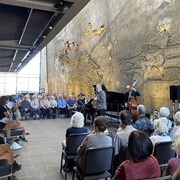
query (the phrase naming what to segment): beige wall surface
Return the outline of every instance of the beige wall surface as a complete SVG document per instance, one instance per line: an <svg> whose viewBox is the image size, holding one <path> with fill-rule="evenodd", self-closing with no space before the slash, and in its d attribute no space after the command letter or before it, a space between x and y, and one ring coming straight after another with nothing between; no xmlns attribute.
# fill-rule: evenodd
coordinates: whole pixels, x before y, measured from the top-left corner
<svg viewBox="0 0 180 180"><path fill-rule="evenodd" d="M56 93L60 94L63 92L70 94L74 91L76 95L83 90L89 98L93 91L92 85L98 83L105 84L109 91L124 92L124 87L128 84L132 84L133 80L138 80L136 87L141 93L141 97L138 99L139 103L145 104L149 111L153 108L158 109L162 106L169 106L172 110L171 102L169 99L169 85L180 85L180 0L133 0L129 1L125 0L91 0L89 4L48 44L47 49L48 91L51 93Z"/></svg>

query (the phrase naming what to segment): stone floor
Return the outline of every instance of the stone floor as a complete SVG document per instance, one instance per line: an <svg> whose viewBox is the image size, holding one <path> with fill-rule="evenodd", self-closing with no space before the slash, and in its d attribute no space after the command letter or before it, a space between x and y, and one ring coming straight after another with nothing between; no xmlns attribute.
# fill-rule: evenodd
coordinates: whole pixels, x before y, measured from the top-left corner
<svg viewBox="0 0 180 180"><path fill-rule="evenodd" d="M19 142L23 149L19 150L21 154L16 160L22 164L22 169L14 174L18 180L64 180L64 173L60 174L59 170L60 168L61 146L62 141L64 140L65 134L66 129L70 126L70 119L57 118L59 119L34 120L30 120L22 121L22 123L30 134L26 137L29 142ZM109 127L108 130L114 134L117 128ZM72 174L71 171L68 175L68 180L72 179ZM92 126L87 126L91 130Z"/></svg>

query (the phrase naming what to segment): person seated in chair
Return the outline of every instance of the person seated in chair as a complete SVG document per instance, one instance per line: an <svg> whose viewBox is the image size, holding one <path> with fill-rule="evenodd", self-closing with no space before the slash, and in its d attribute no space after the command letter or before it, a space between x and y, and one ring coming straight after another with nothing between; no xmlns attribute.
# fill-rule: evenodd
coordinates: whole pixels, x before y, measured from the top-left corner
<svg viewBox="0 0 180 180"><path fill-rule="evenodd" d="M35 93L32 97L31 102L30 100L31 105L30 114L30 118L37 119L41 118L40 117L40 113L39 102L36 94Z"/></svg>
<svg viewBox="0 0 180 180"><path fill-rule="evenodd" d="M76 103L74 99L73 100L72 96L69 96L69 100L67 102L68 118L69 116L70 118L74 110L75 112L76 109Z"/></svg>
<svg viewBox="0 0 180 180"><path fill-rule="evenodd" d="M85 94L81 94L81 92L78 96L77 107L77 111L82 113L84 116L85 118L85 114L86 104L85 106L86 103Z"/></svg>
<svg viewBox="0 0 180 180"><path fill-rule="evenodd" d="M176 133L179 128L180 130L180 110L178 111L177 111L174 117L175 126L173 128L170 134L170 136L173 142L175 138L175 133Z"/></svg>
<svg viewBox="0 0 180 180"><path fill-rule="evenodd" d="M20 170L21 168L21 164L17 163L14 159L14 156L12 150L11 151L10 146L9 144L5 144L3 139L0 135L0 160L6 159L6 161L7 159L9 163L12 164L12 172L15 173L15 172Z"/></svg>
<svg viewBox="0 0 180 180"><path fill-rule="evenodd" d="M21 129L23 130L22 138L20 135L19 139L25 142L29 142L28 141L25 137L26 137L26 132L25 128L20 122L20 118L18 117L19 111L18 106L13 106L11 110L12 113L10 119L12 122L15 121L16 121L19 123L11 127L12 131L14 128L14 130Z"/></svg>
<svg viewBox="0 0 180 180"><path fill-rule="evenodd" d="M155 120L154 125L154 130L155 130L150 137L151 140L154 146L156 146L154 145L158 142L171 141L172 141L167 131L167 126L159 119L157 120Z"/></svg>
<svg viewBox="0 0 180 180"><path fill-rule="evenodd" d="M132 158L132 160L127 160L121 163L117 169L115 173L115 180L136 180L152 178L160 177L160 171L159 164L156 158L152 156L153 146L151 141L147 134L141 131L135 130L137 131L132 131L129 137L128 144L128 149L130 154Z"/></svg>
<svg viewBox="0 0 180 180"><path fill-rule="evenodd" d="M124 157L125 149L127 148L128 144L128 140L129 136L132 131L137 130L132 125L131 119L131 115L129 111L127 110L122 110L119 115L119 119L120 123L119 128L115 137L115 155L113 168L114 172L116 172L115 171L119 165L121 163L125 160Z"/></svg>
<svg viewBox="0 0 180 180"><path fill-rule="evenodd" d="M54 96L51 96L50 99L50 105L51 115L54 120L56 117L57 103L57 102Z"/></svg>
<svg viewBox="0 0 180 180"><path fill-rule="evenodd" d="M84 166L85 154L86 150L90 148L94 148L104 146L112 146L113 142L112 143L112 138L108 136L104 133L106 129L107 124L107 120L103 116L99 116L95 118L94 123L94 127L93 134L91 134L87 136L79 147L77 151L79 156L77 163L77 167L82 173Z"/></svg>
<svg viewBox="0 0 180 180"><path fill-rule="evenodd" d="M21 115L23 119L28 119L29 117L28 116L29 111L30 113L31 108L31 104L29 100L29 96L26 96L25 94L24 99L20 104Z"/></svg>
<svg viewBox="0 0 180 180"><path fill-rule="evenodd" d="M57 103L57 107L60 115L63 115L63 113L66 118L67 116L67 110L66 105L66 101L63 97L63 95L61 95L58 100Z"/></svg>
<svg viewBox="0 0 180 180"><path fill-rule="evenodd" d="M175 140L173 144L172 145L173 149L176 151L177 157L171 158L168 162L167 170L166 171L166 175L171 175L172 177L174 173L178 168L179 166L180 168L180 128L179 128L176 133L175 136Z"/></svg>
<svg viewBox="0 0 180 180"><path fill-rule="evenodd" d="M1 96L0 99L0 131L3 130L7 132L7 141L9 144L13 143L13 141L11 137L11 129L13 128L10 128L16 125L20 125L19 124L18 120L16 120L12 122L10 120L11 113L7 106L5 105L8 103L9 97L7 96Z"/></svg>
<svg viewBox="0 0 180 180"><path fill-rule="evenodd" d="M88 129L84 127L84 117L82 113L78 112L76 112L71 118L71 127L66 130L66 136L65 134L66 139L64 142L63 140L62 147L64 149L66 149L66 145L67 139L69 135L74 134L84 133L88 133ZM74 160L69 160L68 163L69 164L65 166L69 168L69 170L72 170L73 166L75 166Z"/></svg>
<svg viewBox="0 0 180 180"><path fill-rule="evenodd" d="M141 104L140 105L139 104L137 108L138 114L138 118L135 123L134 126L135 128L142 131L146 133L150 136L150 135L154 130L152 125L149 119L145 116L146 110L145 106Z"/></svg>
<svg viewBox="0 0 180 180"><path fill-rule="evenodd" d="M172 128L172 122L167 118L170 114L170 112L168 108L166 107L161 107L160 109L160 113L159 111L160 118L154 121L154 122L158 120L162 121L165 125L167 128L167 133L169 134L171 132Z"/></svg>

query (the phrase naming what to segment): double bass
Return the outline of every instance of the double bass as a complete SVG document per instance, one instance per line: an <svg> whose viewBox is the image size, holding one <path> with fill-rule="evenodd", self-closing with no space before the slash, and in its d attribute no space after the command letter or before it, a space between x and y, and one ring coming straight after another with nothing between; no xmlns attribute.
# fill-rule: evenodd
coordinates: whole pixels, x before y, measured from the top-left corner
<svg viewBox="0 0 180 180"><path fill-rule="evenodd" d="M130 112L132 116L132 119L135 120L137 119L138 115L137 109L138 103L135 97L130 95L129 97L128 104L128 109ZM131 88L134 87L137 82L136 80L132 85Z"/></svg>

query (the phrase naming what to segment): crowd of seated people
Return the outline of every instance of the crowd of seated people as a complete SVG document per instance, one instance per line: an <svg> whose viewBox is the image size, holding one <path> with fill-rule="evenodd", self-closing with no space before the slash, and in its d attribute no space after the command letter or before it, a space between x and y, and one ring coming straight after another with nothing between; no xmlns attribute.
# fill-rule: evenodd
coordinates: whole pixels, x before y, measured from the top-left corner
<svg viewBox="0 0 180 180"><path fill-rule="evenodd" d="M63 93L59 96L57 94L53 94L55 95L43 93L45 94L35 94L31 95L28 93L24 94L26 95L21 94L11 97L10 96L11 100L8 104L9 109L15 105L19 106L20 114L22 118L23 119L55 119L56 117L60 117L69 118L77 111L82 112L84 116L86 121L87 114L86 109L86 104L88 103L85 98L85 94L81 92L78 96L78 100L76 97L74 93L70 94L67 99L67 95ZM91 119L94 119L94 115L93 118Z"/></svg>
<svg viewBox="0 0 180 180"><path fill-rule="evenodd" d="M151 165L150 161L156 165L156 159L151 156L153 151L153 147L157 142L174 141L173 146L176 150L177 156L179 156L179 142L177 136L180 128L180 111L177 111L174 117L174 122L168 119L170 112L168 108L164 107L160 108L159 113L154 114L155 118L151 120L145 116L146 114L146 109L144 105L139 105L137 109L139 115L137 121L133 122L130 115L129 111L125 110L121 111L119 115L120 126L116 134L113 143L111 138L104 135L104 132L106 128L106 120L101 117L96 117L94 123L94 134L88 135L81 145L78 150L79 158L78 163L78 167L81 171L83 167L83 153L86 148L91 144L93 146L101 146L105 139L109 146L110 144L110 138L111 140L111 145L114 144L115 148L115 156L114 167L115 179L120 179L119 176L124 177L124 179L132 179L128 177L134 176L134 180L136 179L134 174L128 170L128 168L134 167L138 167L142 166L142 162L144 162L147 160L148 163L144 163L144 169L148 169ZM24 96L22 95L17 98L15 102L15 106L12 106L12 112L17 115L11 119L16 120L19 118L17 117L22 117L28 114L30 118L34 119L43 118L41 119L50 118L56 118L60 114L64 114L64 117L72 117L71 120L72 122L76 120L76 117L84 121L84 112L83 105L86 103L84 94L79 95L78 99L73 95L68 97L62 94L58 97L50 95L45 94L39 95L36 94L31 97L27 94ZM148 173L144 174L140 173L138 174L145 178L159 177L159 166L154 166L155 170L151 177ZM72 123L72 127L69 128L66 132L66 139L69 134L76 129L78 134L80 129L85 129L83 125L76 127L76 125ZM123 157L124 153L123 152L127 147L132 158L132 161L124 161ZM7 101L5 101L5 104L0 104L2 105L0 109L3 112L1 120L6 117L11 117L8 114L8 110L3 108ZM139 142L143 140L148 147L149 151L146 151L147 147L140 147L141 143L134 143L134 141ZM2 129L6 127L6 131L10 132L12 127L5 126L0 120L0 124ZM178 158L172 160L168 162L169 168L173 162L177 162ZM173 175L173 174L177 168L176 166L170 174L167 169L167 174ZM132 151L138 147L138 152ZM126 167L129 173L129 175L126 174ZM23 134L24 134L23 138L25 138L25 128ZM81 118L77 111L80 113L83 118ZM14 107L19 107L16 109L13 110ZM143 149L143 152L139 151ZM8 139L10 138L8 135Z"/></svg>
<svg viewBox="0 0 180 180"><path fill-rule="evenodd" d="M156 112L155 117L152 122L149 118L145 118L146 109L144 105L139 105L138 108L139 118L138 116L137 122L133 123L130 112L126 110L121 111L119 115L120 126L114 138L114 145L115 151L114 158L113 171L114 179L118 180L122 179L131 180L161 177L160 168L158 162L154 156L152 156L154 147L157 142L161 142L170 141L174 142L172 147L176 150L177 157L175 157L169 160L166 175L173 175L180 165L179 156L180 145L179 138L180 129L179 123L180 111L177 111L174 117L174 122L170 121L168 117L170 113L168 108L164 107L160 108L159 114ZM79 158L77 162L77 166L81 172L83 168L83 152L90 146L101 146L104 141L103 140L99 141L95 137L95 141L92 133L83 141L78 150ZM124 150L128 149L130 155L132 160L125 160L123 156L125 155ZM96 117L94 123L95 127L97 122L98 118L103 118L101 117ZM103 131L99 131L97 126L97 133L104 134ZM173 134L173 138L171 138L170 134ZM97 145L92 145L95 143Z"/></svg>
<svg viewBox="0 0 180 180"><path fill-rule="evenodd" d="M22 119L46 119L44 118L50 119L54 119L60 115L61 114L62 114L66 117L71 117L72 115L76 110L77 104L75 95L72 92L72 96L67 97L64 93L58 97L57 95L43 94L35 94L31 95L28 93L24 94L26 95L20 94L19 94L15 96L10 96L10 103L9 101L7 105L10 109L11 108L15 105L19 106L20 114Z"/></svg>

